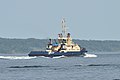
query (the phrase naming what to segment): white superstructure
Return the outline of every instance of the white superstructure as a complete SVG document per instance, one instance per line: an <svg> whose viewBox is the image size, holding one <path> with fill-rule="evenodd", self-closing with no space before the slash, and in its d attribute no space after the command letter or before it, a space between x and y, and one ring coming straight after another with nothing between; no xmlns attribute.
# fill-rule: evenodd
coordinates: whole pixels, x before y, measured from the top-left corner
<svg viewBox="0 0 120 80"><path fill-rule="evenodd" d="M52 45L52 39L50 39L50 41L47 47L47 50L45 51L52 52L79 52L81 49L79 45L78 44L74 44L74 42L72 40L70 33L67 33L67 27L65 23L65 18L63 18L61 23L62 27L62 33L58 34L58 39L53 41L55 41L54 45L53 43Z"/></svg>

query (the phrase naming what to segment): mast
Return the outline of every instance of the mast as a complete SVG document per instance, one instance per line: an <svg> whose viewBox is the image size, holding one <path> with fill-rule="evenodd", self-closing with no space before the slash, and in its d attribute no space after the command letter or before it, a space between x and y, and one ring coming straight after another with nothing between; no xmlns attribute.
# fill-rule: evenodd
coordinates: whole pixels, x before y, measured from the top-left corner
<svg viewBox="0 0 120 80"><path fill-rule="evenodd" d="M63 18L61 23L62 25L62 31L63 37L66 37L67 35L67 27L65 23L65 21L66 23L65 18Z"/></svg>

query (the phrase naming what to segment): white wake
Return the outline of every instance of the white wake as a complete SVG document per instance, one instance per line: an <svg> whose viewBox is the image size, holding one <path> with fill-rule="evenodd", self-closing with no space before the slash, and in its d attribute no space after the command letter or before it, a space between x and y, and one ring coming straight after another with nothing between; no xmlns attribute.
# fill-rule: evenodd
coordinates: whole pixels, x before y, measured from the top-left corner
<svg viewBox="0 0 120 80"><path fill-rule="evenodd" d="M65 56L63 55L61 56L53 57L54 59L61 58L65 58Z"/></svg>
<svg viewBox="0 0 120 80"><path fill-rule="evenodd" d="M97 57L97 55L93 54L89 54L85 53L85 57L84 55L85 58L90 57Z"/></svg>
<svg viewBox="0 0 120 80"><path fill-rule="evenodd" d="M23 56L0 56L0 59L32 59L37 57L35 57Z"/></svg>
<svg viewBox="0 0 120 80"><path fill-rule="evenodd" d="M50 58L54 59L65 58L65 56L63 54L62 56L50 57L41 56L39 57L46 58Z"/></svg>

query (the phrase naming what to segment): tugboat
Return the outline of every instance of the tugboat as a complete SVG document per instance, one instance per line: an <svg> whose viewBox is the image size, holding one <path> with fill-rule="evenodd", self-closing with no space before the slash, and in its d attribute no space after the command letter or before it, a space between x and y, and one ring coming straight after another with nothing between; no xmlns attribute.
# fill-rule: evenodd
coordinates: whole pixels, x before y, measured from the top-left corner
<svg viewBox="0 0 120 80"><path fill-rule="evenodd" d="M62 25L62 33L58 34L58 39L49 39L49 42L48 43L45 51L32 51L27 55L32 56L38 56L51 57L51 58L55 57L64 56L68 57L77 56L83 56L83 58L86 54L87 50L84 48L80 47L80 45L76 44L72 41L71 34L69 33L67 33L67 28L65 23L65 19L63 18L61 23Z"/></svg>

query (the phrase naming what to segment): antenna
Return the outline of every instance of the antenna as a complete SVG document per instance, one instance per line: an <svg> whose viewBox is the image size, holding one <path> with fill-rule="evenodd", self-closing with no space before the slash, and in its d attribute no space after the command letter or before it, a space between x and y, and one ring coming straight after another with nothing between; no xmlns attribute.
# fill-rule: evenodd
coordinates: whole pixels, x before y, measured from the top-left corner
<svg viewBox="0 0 120 80"><path fill-rule="evenodd" d="M67 35L67 27L65 23L65 21L66 23L65 18L63 18L61 23L62 25L62 32L64 37L68 36Z"/></svg>

